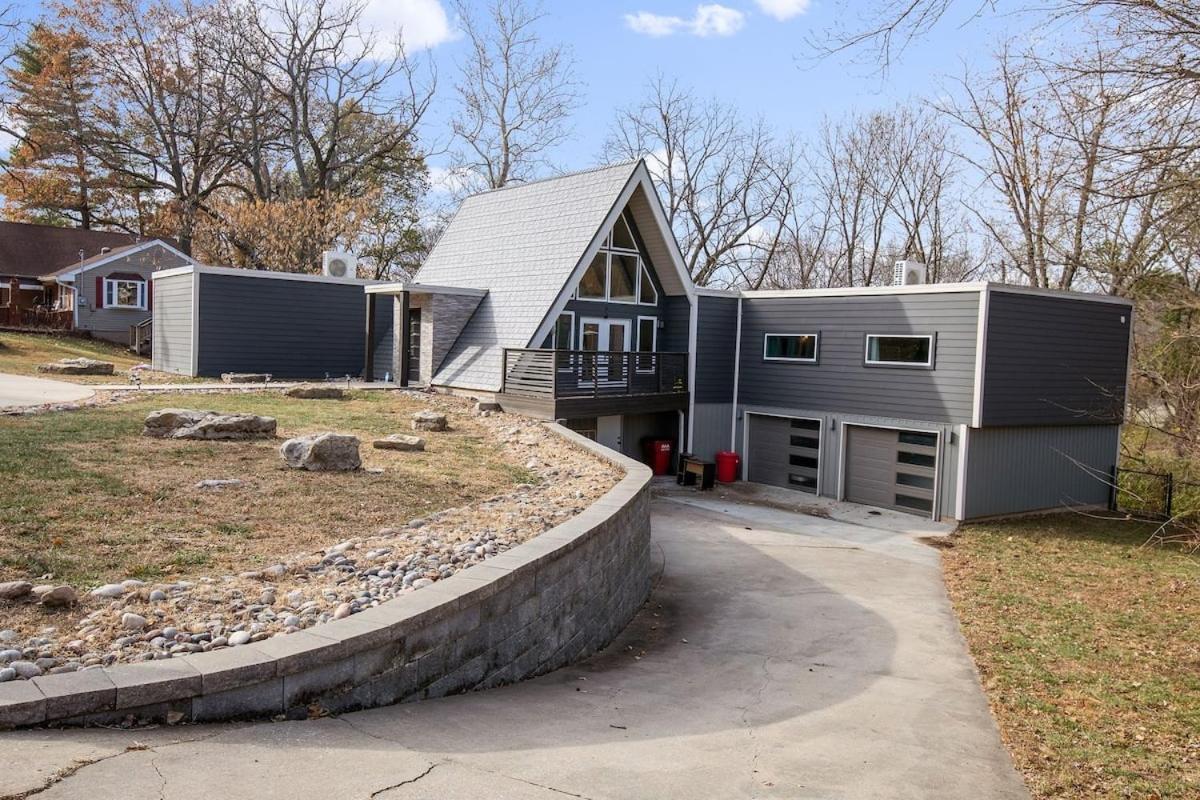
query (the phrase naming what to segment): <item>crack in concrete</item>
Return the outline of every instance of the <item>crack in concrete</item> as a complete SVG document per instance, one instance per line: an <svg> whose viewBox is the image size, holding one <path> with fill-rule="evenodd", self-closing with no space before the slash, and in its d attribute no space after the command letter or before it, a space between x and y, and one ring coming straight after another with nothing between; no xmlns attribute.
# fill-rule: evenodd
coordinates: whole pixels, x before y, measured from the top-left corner
<svg viewBox="0 0 1200 800"><path fill-rule="evenodd" d="M749 720L750 709L762 705L764 691L770 684L772 680L769 669L769 663L775 656L765 655L761 667L764 677L755 694L753 701L737 708L741 711L741 721L751 742L751 758L750 765L752 782L758 784L766 783L757 778L758 766L761 756L754 727Z"/></svg>
<svg viewBox="0 0 1200 800"><path fill-rule="evenodd" d="M156 746L152 746L137 742L128 745L119 751L95 758L78 760L52 774L42 785L16 793L0 796L0 800L23 800L41 794L56 785L75 776L83 770L94 765L135 752L149 751L158 754L162 748L202 742L226 733L228 728L210 734L172 741ZM151 764L158 773L157 766L152 759ZM161 778L163 773L159 772Z"/></svg>
<svg viewBox="0 0 1200 800"><path fill-rule="evenodd" d="M444 762L432 762L423 772L412 778L382 788L373 792L368 796L371 800L384 793L398 788L418 782L428 776L432 771Z"/></svg>
<svg viewBox="0 0 1200 800"><path fill-rule="evenodd" d="M157 764L157 751L151 749L151 752L155 753L155 757L150 759L150 764L160 779L160 785L159 794L160 800L165 800L167 779Z"/></svg>

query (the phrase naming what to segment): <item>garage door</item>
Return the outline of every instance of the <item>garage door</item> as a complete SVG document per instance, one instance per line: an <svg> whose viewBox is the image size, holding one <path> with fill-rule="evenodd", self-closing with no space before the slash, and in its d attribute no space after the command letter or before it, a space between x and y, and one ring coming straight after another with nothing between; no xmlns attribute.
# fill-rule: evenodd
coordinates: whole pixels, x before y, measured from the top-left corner
<svg viewBox="0 0 1200 800"><path fill-rule="evenodd" d="M937 464L937 434L847 425L845 491L845 498L852 502L884 507L932 516Z"/></svg>
<svg viewBox="0 0 1200 800"><path fill-rule="evenodd" d="M816 494L818 486L821 424L820 420L780 417L748 414L747 475L749 481L795 489Z"/></svg>

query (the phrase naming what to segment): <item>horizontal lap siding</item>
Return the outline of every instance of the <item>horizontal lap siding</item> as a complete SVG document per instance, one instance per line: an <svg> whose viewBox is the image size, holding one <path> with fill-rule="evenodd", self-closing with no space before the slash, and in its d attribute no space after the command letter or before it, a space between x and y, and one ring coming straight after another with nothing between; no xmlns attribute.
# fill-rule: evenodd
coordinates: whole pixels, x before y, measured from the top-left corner
<svg viewBox="0 0 1200 800"><path fill-rule="evenodd" d="M187 273L153 280L154 304L152 335L152 366L159 371L192 375L192 346L193 284L195 277L193 273Z"/></svg>
<svg viewBox="0 0 1200 800"><path fill-rule="evenodd" d="M742 309L742 342L739 403L882 416L947 423L970 422L972 412L979 295L976 291L921 295L772 298L745 298ZM935 369L874 367L863 366L865 338L866 334L936 334ZM764 333L819 333L819 364L766 361L762 358Z"/></svg>
<svg viewBox="0 0 1200 800"><path fill-rule="evenodd" d="M1026 295L993 291L990 296L982 413L983 426L1036 425L1107 424L1121 421L1125 395L1131 308L1112 303Z"/></svg>
<svg viewBox="0 0 1200 800"><path fill-rule="evenodd" d="M375 313L373 355L373 380L382 380L393 371L394 336L393 331L395 297L386 295L377 295L375 303Z"/></svg>
<svg viewBox="0 0 1200 800"><path fill-rule="evenodd" d="M267 372L278 378L317 378L361 375L364 366L365 306L363 286L359 284L291 280L248 275L244 276L200 274L199 375L214 376L226 372Z"/></svg>
<svg viewBox="0 0 1200 800"><path fill-rule="evenodd" d="M699 296L696 341L696 363L695 398L697 403L731 403L733 399L733 378L736 361L737 314L738 298Z"/></svg>
<svg viewBox="0 0 1200 800"><path fill-rule="evenodd" d="M659 349L664 352L687 352L689 348L690 303L686 295L674 295L659 298L662 317L665 321L665 328L659 332Z"/></svg>
<svg viewBox="0 0 1200 800"><path fill-rule="evenodd" d="M972 428L968 434L965 502L965 519L1082 506L1102 506L1108 504L1110 475L1117 453L1120 428L1115 425Z"/></svg>

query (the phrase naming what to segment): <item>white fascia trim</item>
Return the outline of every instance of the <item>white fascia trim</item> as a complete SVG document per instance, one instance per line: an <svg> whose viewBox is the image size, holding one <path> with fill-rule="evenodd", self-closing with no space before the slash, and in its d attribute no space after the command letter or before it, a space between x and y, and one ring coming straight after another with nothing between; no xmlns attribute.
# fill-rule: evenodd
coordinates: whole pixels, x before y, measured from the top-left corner
<svg viewBox="0 0 1200 800"><path fill-rule="evenodd" d="M973 381L973 393L971 426L977 428L982 427L982 410L985 371L989 305L991 290L986 288L980 293L978 301L977 334L975 353L975 367Z"/></svg>
<svg viewBox="0 0 1200 800"><path fill-rule="evenodd" d="M988 284L984 282L969 282L963 283L926 284L903 286L881 286L786 290L748 290L741 293L744 298L780 298L891 295L953 293L976 292L982 291Z"/></svg>
<svg viewBox="0 0 1200 800"><path fill-rule="evenodd" d="M333 278L321 275L246 269L195 264L181 267L157 271L150 276L154 279L192 273L201 274L228 275L238 277L288 280L323 283L357 285L365 287L387 283L383 281L366 279L349 279Z"/></svg>
<svg viewBox="0 0 1200 800"><path fill-rule="evenodd" d="M181 258L191 262L192 259L168 244L158 239L151 239L109 254L105 257L85 266L79 267L57 277L64 279L75 280L80 274L110 263L115 260L136 254L157 245ZM179 268L174 268L166 271L173 271Z"/></svg>
<svg viewBox="0 0 1200 800"><path fill-rule="evenodd" d="M634 191L640 184L635 170L626 183L598 228L581 257L559 290L558 295L534 333L523 346L530 347L536 342L542 342L552 329L558 317L570 300L576 286L584 273L606 241L608 232L628 203Z"/></svg>
<svg viewBox="0 0 1200 800"><path fill-rule="evenodd" d="M198 377L199 328L199 274L193 274L192 279L191 337L192 341L190 377Z"/></svg>
<svg viewBox="0 0 1200 800"><path fill-rule="evenodd" d="M655 188L647 166L643 157L638 163L631 178L631 183L642 186L649 199L648 204L659 228L660 234L665 240L672 264L689 300L695 298L697 290L684 261L678 242L669 224L660 198ZM621 204L622 210L628 200ZM628 194L632 196L632 189Z"/></svg>
<svg viewBox="0 0 1200 800"><path fill-rule="evenodd" d="M482 297L488 294L488 290L473 288L414 283L376 283L365 286L364 291L368 294L397 295L403 292L407 292L415 294L441 294L476 297Z"/></svg>
<svg viewBox="0 0 1200 800"><path fill-rule="evenodd" d="M738 296L737 307L737 316L735 340L735 358L733 379L730 450L737 451L736 430L739 396L740 360L742 329L742 298ZM742 454L743 459L747 458L748 454L744 448ZM748 473L743 469L743 477Z"/></svg>
<svg viewBox="0 0 1200 800"><path fill-rule="evenodd" d="M990 291L1064 299L1069 299L1119 305L1132 307L1132 301L1124 298L1104 294L1064 290L1028 287L990 282L986 285Z"/></svg>
<svg viewBox="0 0 1200 800"><path fill-rule="evenodd" d="M696 286L693 290L695 294L703 296L719 297L736 298L740 298L744 293L734 289L719 289L707 287Z"/></svg>

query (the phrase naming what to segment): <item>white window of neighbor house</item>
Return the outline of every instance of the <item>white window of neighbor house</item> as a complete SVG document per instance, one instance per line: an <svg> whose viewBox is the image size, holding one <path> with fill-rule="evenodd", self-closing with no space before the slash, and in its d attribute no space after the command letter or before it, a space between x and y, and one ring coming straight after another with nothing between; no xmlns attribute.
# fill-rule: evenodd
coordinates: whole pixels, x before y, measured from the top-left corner
<svg viewBox="0 0 1200 800"><path fill-rule="evenodd" d="M766 333L764 337L764 349L763 356L764 360L789 361L807 363L816 363L818 355L818 345L819 335L814 333L800 334L786 334Z"/></svg>
<svg viewBox="0 0 1200 800"><path fill-rule="evenodd" d="M866 341L865 364L869 366L903 366L932 367L934 357L934 337L930 335L901 335L867 335Z"/></svg>
<svg viewBox="0 0 1200 800"><path fill-rule="evenodd" d="M142 280L120 279L104 279L104 307L109 308L146 310L146 282Z"/></svg>

